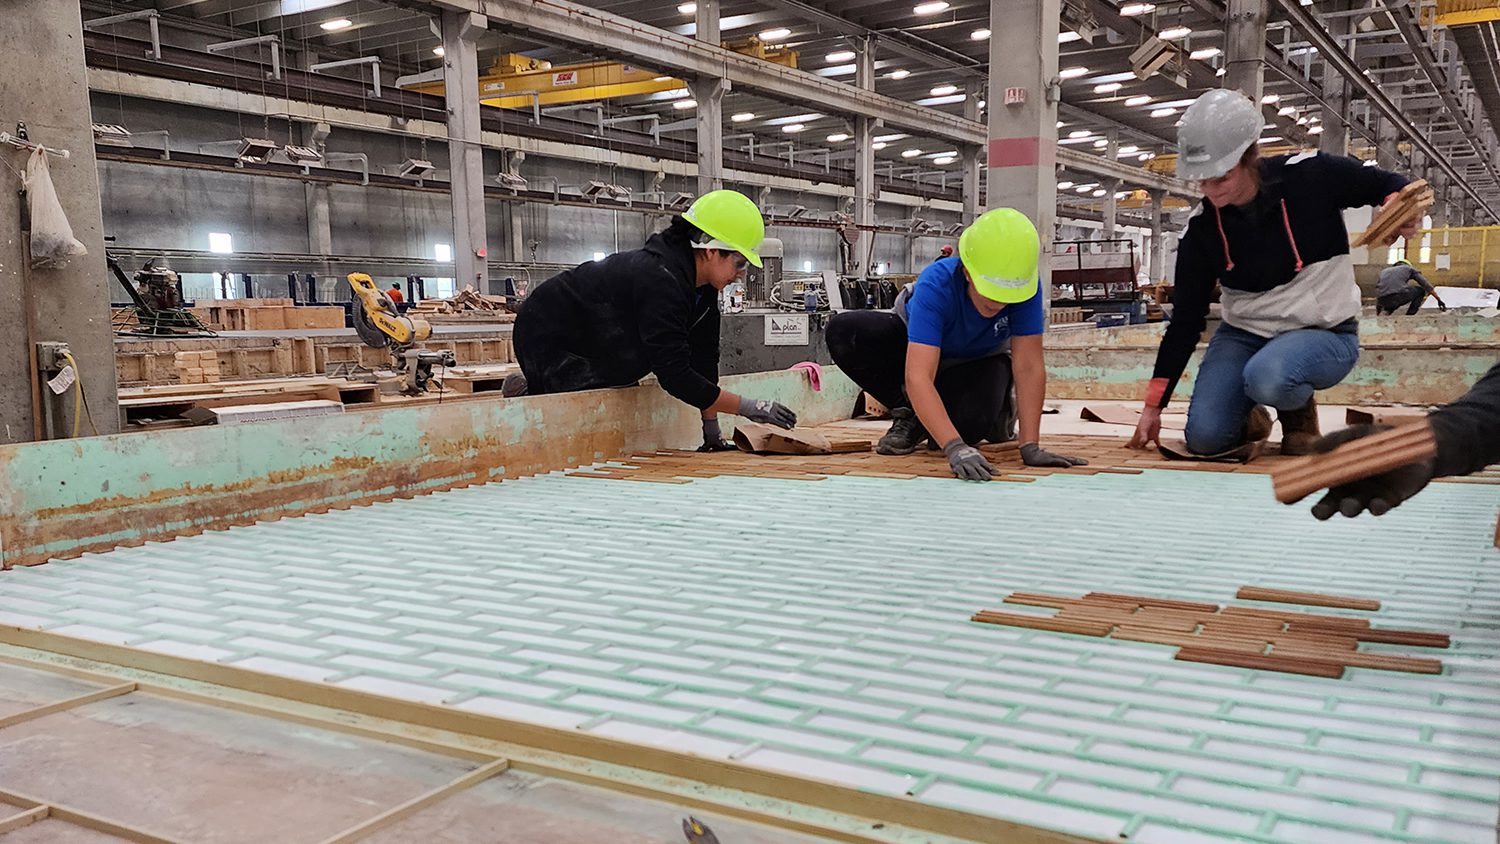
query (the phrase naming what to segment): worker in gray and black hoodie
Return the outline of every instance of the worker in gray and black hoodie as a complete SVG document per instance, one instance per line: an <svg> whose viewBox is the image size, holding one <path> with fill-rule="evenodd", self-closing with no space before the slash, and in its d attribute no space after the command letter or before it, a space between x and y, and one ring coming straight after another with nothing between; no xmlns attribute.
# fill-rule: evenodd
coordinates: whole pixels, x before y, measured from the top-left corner
<svg viewBox="0 0 1500 844"><path fill-rule="evenodd" d="M1205 197L1195 210L1178 245L1172 319L1161 344L1132 447L1143 447L1158 439L1162 413L1202 334L1215 283L1221 287L1222 324L1214 333L1194 381L1185 434L1188 451L1204 457L1227 453L1268 435L1272 419L1262 405L1276 408L1283 429L1282 453L1303 454L1311 449L1319 434L1313 391L1337 385L1352 370L1359 353L1357 318L1361 308L1342 210L1388 203L1409 180L1349 158L1310 152L1262 160L1257 149L1263 119L1260 107L1238 92L1224 89L1206 92L1186 110L1179 131L1178 175L1199 182ZM1418 224L1413 220L1400 234L1414 236Z"/></svg>
<svg viewBox="0 0 1500 844"><path fill-rule="evenodd" d="M735 447L721 436L718 414L732 414L790 429L796 425L796 413L777 402L742 397L718 387L720 319L717 294L743 274L748 263L761 266L758 250L764 238L764 219L750 198L731 190L717 190L701 196L663 231L651 236L642 249L623 252L567 270L536 286L519 309L512 340L521 372L507 377L503 389L506 396L535 395L634 385L648 373L654 373L663 391L701 411L704 450L729 450Z"/></svg>
<svg viewBox="0 0 1500 844"><path fill-rule="evenodd" d="M1433 296L1440 310L1446 311L1447 307L1429 281L1407 261L1403 259L1382 270L1378 278L1376 292L1376 314L1393 314L1403 307L1407 308L1406 315L1416 315L1428 295Z"/></svg>

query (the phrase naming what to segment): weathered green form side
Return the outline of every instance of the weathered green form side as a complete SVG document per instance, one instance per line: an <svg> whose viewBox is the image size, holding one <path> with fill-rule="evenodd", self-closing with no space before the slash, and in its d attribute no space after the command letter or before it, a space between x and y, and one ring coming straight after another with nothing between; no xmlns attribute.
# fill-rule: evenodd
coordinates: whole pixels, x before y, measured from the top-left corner
<svg viewBox="0 0 1500 844"><path fill-rule="evenodd" d="M354 412L328 417L0 446L0 562L6 568L111 547L416 494L586 464L636 450L697 446L701 434L697 413L649 383L640 387L511 400L480 400ZM833 366L824 368L821 392L812 392L802 372L757 373L723 378L725 389L786 403L809 425L847 417L859 390Z"/></svg>

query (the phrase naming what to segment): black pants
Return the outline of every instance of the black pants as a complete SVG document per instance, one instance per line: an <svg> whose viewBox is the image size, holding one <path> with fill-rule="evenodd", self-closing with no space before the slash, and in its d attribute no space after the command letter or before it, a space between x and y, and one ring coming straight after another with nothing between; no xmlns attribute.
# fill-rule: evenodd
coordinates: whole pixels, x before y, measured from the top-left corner
<svg viewBox="0 0 1500 844"><path fill-rule="evenodd" d="M1406 315L1413 315L1417 313L1426 297L1426 291L1420 288L1410 286L1400 291L1377 298L1377 314L1393 314L1403 306L1409 305L1406 311Z"/></svg>
<svg viewBox="0 0 1500 844"><path fill-rule="evenodd" d="M908 328L902 319L890 311L858 310L836 314L827 325L826 338L832 360L862 389L889 408L910 407L904 383ZM934 383L952 422L965 442L976 443L982 440L1001 442L1011 439L1014 420L1011 361L1009 353L998 353L989 357L941 363Z"/></svg>

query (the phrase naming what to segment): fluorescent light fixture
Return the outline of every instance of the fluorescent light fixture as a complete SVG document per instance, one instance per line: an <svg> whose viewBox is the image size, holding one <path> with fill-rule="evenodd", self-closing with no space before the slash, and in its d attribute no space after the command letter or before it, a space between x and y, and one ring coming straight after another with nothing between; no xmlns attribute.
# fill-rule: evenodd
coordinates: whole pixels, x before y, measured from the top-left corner
<svg viewBox="0 0 1500 844"><path fill-rule="evenodd" d="M1210 47L1191 51L1190 58L1196 60L1206 60L1218 56L1222 53L1222 49L1218 47Z"/></svg>
<svg viewBox="0 0 1500 844"><path fill-rule="evenodd" d="M987 104L986 100L981 99L977 103L977 108L982 111L986 109Z"/></svg>
<svg viewBox="0 0 1500 844"><path fill-rule="evenodd" d="M1069 133L1069 137L1075 139L1085 138L1090 136L1094 133L1089 130L1076 130Z"/></svg>
<svg viewBox="0 0 1500 844"><path fill-rule="evenodd" d="M1061 69L1058 76L1062 79L1074 79L1086 75L1089 71L1088 67L1077 66Z"/></svg>
<svg viewBox="0 0 1500 844"><path fill-rule="evenodd" d="M845 133L835 133L827 136L826 141L830 143L839 143L848 140L849 135Z"/></svg>
<svg viewBox="0 0 1500 844"><path fill-rule="evenodd" d="M421 179L431 174L435 168L431 161L421 159L407 158L398 169L398 176L405 178Z"/></svg>
<svg viewBox="0 0 1500 844"><path fill-rule="evenodd" d="M1320 125L1313 125L1307 130L1309 134L1314 134L1314 135L1323 133L1324 127Z"/></svg>
<svg viewBox="0 0 1500 844"><path fill-rule="evenodd" d="M96 143L114 146L131 146L130 140L132 133L124 127L116 124L92 123L92 132Z"/></svg>
<svg viewBox="0 0 1500 844"><path fill-rule="evenodd" d="M731 121L735 123L743 123L752 120L757 116L753 113L745 112L733 114L731 117Z"/></svg>
<svg viewBox="0 0 1500 844"><path fill-rule="evenodd" d="M1103 189L1096 189L1090 194L1097 199L1106 195L1107 191Z"/></svg>
<svg viewBox="0 0 1500 844"><path fill-rule="evenodd" d="M1066 122L1058 120L1055 126L1060 129L1067 125Z"/></svg>
<svg viewBox="0 0 1500 844"><path fill-rule="evenodd" d="M1083 37L1078 33L1070 30L1066 30L1059 33L1058 38L1058 44L1069 43L1080 40Z"/></svg>
<svg viewBox="0 0 1500 844"><path fill-rule="evenodd" d="M944 166L952 164L955 160L955 158L951 156L942 156L931 159L935 165Z"/></svg>
<svg viewBox="0 0 1500 844"><path fill-rule="evenodd" d="M696 3L684 3L677 6L678 11L683 14L695 14L697 7Z"/></svg>
<svg viewBox="0 0 1500 844"><path fill-rule="evenodd" d="M451 262L453 259L452 245L444 243L434 243L434 257L437 262Z"/></svg>
<svg viewBox="0 0 1500 844"><path fill-rule="evenodd" d="M801 123L791 123L782 127L782 132L789 134L801 133L807 127Z"/></svg>
<svg viewBox="0 0 1500 844"><path fill-rule="evenodd" d="M220 232L212 232L208 233L209 251L215 254L233 254L233 248L232 237L230 233Z"/></svg>
<svg viewBox="0 0 1500 844"><path fill-rule="evenodd" d="M1306 125L1309 123L1309 119L1305 116L1298 116L1295 122L1299 125Z"/></svg>
<svg viewBox="0 0 1500 844"><path fill-rule="evenodd" d="M913 7L913 12L918 15L928 15L940 13L948 9L951 5L945 0L929 0L929 2L924 2Z"/></svg>
<svg viewBox="0 0 1500 844"><path fill-rule="evenodd" d="M929 93L933 96L946 96L954 93L958 90L956 85L949 84L944 84L932 88Z"/></svg>
<svg viewBox="0 0 1500 844"><path fill-rule="evenodd" d="M1133 154L1139 151L1138 145L1126 145L1118 148L1117 153L1121 155L1126 155Z"/></svg>
<svg viewBox="0 0 1500 844"><path fill-rule="evenodd" d="M527 187L527 181L517 173L506 171L502 171L495 176L495 180L498 184L514 193Z"/></svg>
<svg viewBox="0 0 1500 844"><path fill-rule="evenodd" d="M1093 82L1097 84L1112 82L1126 82L1138 80L1137 74L1131 72L1120 72L1122 73L1107 74L1096 77Z"/></svg>
<svg viewBox="0 0 1500 844"><path fill-rule="evenodd" d="M1093 88L1095 94L1105 94L1114 92L1119 90L1123 87L1121 83L1114 82L1097 85Z"/></svg>
<svg viewBox="0 0 1500 844"><path fill-rule="evenodd" d="M883 142L874 142L871 146L872 150L879 151L885 149L888 145Z"/></svg>
<svg viewBox="0 0 1500 844"><path fill-rule="evenodd" d="M652 97L655 99L662 100L671 100L691 97L691 92L685 88L681 89L676 89L660 92Z"/></svg>
<svg viewBox="0 0 1500 844"><path fill-rule="evenodd" d="M784 27L779 27L760 32L757 37L763 42L777 41L785 38L791 34L791 30Z"/></svg>
<svg viewBox="0 0 1500 844"><path fill-rule="evenodd" d="M991 30L987 28L973 30L970 34L971 41L972 40L978 41L990 38L991 34Z"/></svg>
<svg viewBox="0 0 1500 844"><path fill-rule="evenodd" d="M1263 137L1258 140L1258 143L1265 144L1274 142L1282 140L1281 136L1266 136L1268 137Z"/></svg>
<svg viewBox="0 0 1500 844"><path fill-rule="evenodd" d="M837 64L849 61L855 58L856 52L849 50L841 50L827 54L825 58L828 62Z"/></svg>
<svg viewBox="0 0 1500 844"><path fill-rule="evenodd" d="M1087 185L1081 185L1083 186L1078 186L1074 189L1076 193L1082 195L1090 193L1093 188Z"/></svg>
<svg viewBox="0 0 1500 844"><path fill-rule="evenodd" d="M1273 93L1264 95L1261 99L1261 103L1264 105L1274 104L1280 101L1279 95Z"/></svg>
<svg viewBox="0 0 1500 844"><path fill-rule="evenodd" d="M345 18L340 18L321 22L320 27L322 30L330 32L342 30L352 26L352 20Z"/></svg>
<svg viewBox="0 0 1500 844"><path fill-rule="evenodd" d="M1148 14L1156 9L1156 5L1152 3L1130 3L1121 7L1119 11L1120 15L1127 17Z"/></svg>
<svg viewBox="0 0 1500 844"><path fill-rule="evenodd" d="M1124 103L1126 106L1133 107L1149 104L1154 99L1150 96L1144 95L1138 95L1126 99Z"/></svg>
<svg viewBox="0 0 1500 844"><path fill-rule="evenodd" d="M915 148L902 151L901 156L904 158L913 158L922 154L922 150Z"/></svg>
<svg viewBox="0 0 1500 844"><path fill-rule="evenodd" d="M1159 118L1168 117L1177 114L1178 110L1174 108L1159 108L1150 112L1150 117Z"/></svg>
<svg viewBox="0 0 1500 844"><path fill-rule="evenodd" d="M1075 184L1071 181L1065 181L1057 183L1057 188L1060 190L1064 190L1071 189Z"/></svg>
<svg viewBox="0 0 1500 844"><path fill-rule="evenodd" d="M316 148L310 146L286 145L282 151L289 161L295 164L308 165L321 163L323 157Z"/></svg>
<svg viewBox="0 0 1500 844"><path fill-rule="evenodd" d="M893 134L888 134L879 136L875 136L872 140L876 142L888 143L908 137L908 135L900 133Z"/></svg>
<svg viewBox="0 0 1500 844"><path fill-rule="evenodd" d="M1102 149L1108 146L1108 140L1102 138L1094 141L1093 146L1096 148Z"/></svg>
<svg viewBox="0 0 1500 844"><path fill-rule="evenodd" d="M441 57L445 56L445 48L442 46L434 47L432 51L434 55Z"/></svg>
<svg viewBox="0 0 1500 844"><path fill-rule="evenodd" d="M695 100L689 99L679 99L672 103L673 108L677 110L684 110L696 108L697 104Z"/></svg>
<svg viewBox="0 0 1500 844"><path fill-rule="evenodd" d="M1139 161L1144 162L1148 161L1154 158L1156 156L1152 153L1142 153L1138 158Z"/></svg>
<svg viewBox="0 0 1500 844"><path fill-rule="evenodd" d="M1188 36L1192 34L1190 27L1182 26L1177 26L1169 28L1158 33L1158 37L1163 40L1177 40Z"/></svg>
<svg viewBox="0 0 1500 844"><path fill-rule="evenodd" d="M1216 76L1221 77L1226 74L1226 67L1221 67L1216 70Z"/></svg>
<svg viewBox="0 0 1500 844"><path fill-rule="evenodd" d="M1296 113L1295 107L1291 106L1284 106L1278 110L1278 116L1290 116Z"/></svg>
<svg viewBox="0 0 1500 844"><path fill-rule="evenodd" d="M892 71L888 74L888 78L896 80L900 80L905 78L910 75L910 71L903 68Z"/></svg>

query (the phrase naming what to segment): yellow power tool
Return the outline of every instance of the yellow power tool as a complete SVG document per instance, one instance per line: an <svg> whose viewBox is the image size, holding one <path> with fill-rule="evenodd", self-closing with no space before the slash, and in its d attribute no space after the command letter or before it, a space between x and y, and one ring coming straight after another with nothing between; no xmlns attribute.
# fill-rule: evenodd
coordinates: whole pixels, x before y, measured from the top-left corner
<svg viewBox="0 0 1500 844"><path fill-rule="evenodd" d="M346 277L352 291L353 324L358 335L369 347L390 349L396 370L403 375L403 392L412 395L425 393L431 380L433 365L448 367L455 365L454 352L412 349L414 344L428 339L432 333L431 325L423 319L400 314L399 310L386 294L378 288L370 276L363 273L351 273Z"/></svg>

